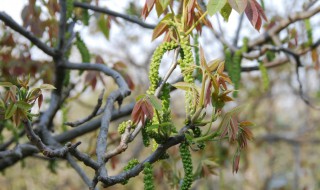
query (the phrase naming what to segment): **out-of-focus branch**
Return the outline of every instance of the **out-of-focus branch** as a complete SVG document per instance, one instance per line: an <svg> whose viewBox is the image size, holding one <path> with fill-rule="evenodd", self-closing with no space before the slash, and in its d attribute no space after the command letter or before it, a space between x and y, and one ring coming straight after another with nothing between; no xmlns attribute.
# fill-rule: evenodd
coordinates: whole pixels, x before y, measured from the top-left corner
<svg viewBox="0 0 320 190"><path fill-rule="evenodd" d="M9 27L19 33L23 36L27 38L31 42L40 49L47 54L51 56L55 56L56 54L56 52L51 48L41 41L38 38L21 26L8 15L5 13L6 12L0 11L0 20L1 20Z"/></svg>
<svg viewBox="0 0 320 190"><path fill-rule="evenodd" d="M311 138L304 138L290 135L276 134L268 134L266 135L260 136L255 138L255 140L258 144L262 142L274 143L279 142L285 142L291 144L318 144L320 143L320 139Z"/></svg>
<svg viewBox="0 0 320 190"><path fill-rule="evenodd" d="M264 43L268 41L271 37L287 27L291 24L298 21L309 18L315 15L320 12L320 6L308 11L298 12L291 15L286 19L284 19L281 21L276 25L270 29L268 30L262 35L256 39L249 41L248 46L250 47L259 46Z"/></svg>
<svg viewBox="0 0 320 190"><path fill-rule="evenodd" d="M130 94L130 91L127 84L121 75L116 71L110 68L105 65L101 64L97 64L81 63L74 63L68 62L63 65L64 68L74 70L83 70L81 71L88 70L93 70L102 72L107 75L113 78L117 84L120 88L121 92L121 96L125 97L126 96Z"/></svg>
<svg viewBox="0 0 320 190"><path fill-rule="evenodd" d="M69 154L67 154L66 158L68 162L72 167L79 175L88 187L90 187L91 183L91 182L85 171L83 170ZM98 190L96 187L95 190Z"/></svg>
<svg viewBox="0 0 320 190"><path fill-rule="evenodd" d="M156 26L152 24L148 24L144 22L136 17L131 16L124 14L113 11L106 8L103 8L95 6L85 3L78 2L74 2L74 7L80 7L78 8L88 9L97 12L102 13L116 17L118 17L130 22L137 24L145 28L152 29L156 28L154 27Z"/></svg>
<svg viewBox="0 0 320 190"><path fill-rule="evenodd" d="M97 104L91 114L84 118L80 120L73 122L66 122L65 125L68 125L72 127L76 127L92 119L92 118L96 116L102 104L102 101L104 93L105 90L103 90L100 95L98 99Z"/></svg>

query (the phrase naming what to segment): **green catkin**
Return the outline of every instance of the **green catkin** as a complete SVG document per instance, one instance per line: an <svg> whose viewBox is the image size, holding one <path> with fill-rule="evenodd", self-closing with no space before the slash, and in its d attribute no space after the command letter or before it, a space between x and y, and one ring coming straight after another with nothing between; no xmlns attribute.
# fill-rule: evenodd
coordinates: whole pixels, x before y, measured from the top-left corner
<svg viewBox="0 0 320 190"><path fill-rule="evenodd" d="M129 121L125 121L119 124L118 128L118 132L120 135L124 134L125 131L128 126L132 126L132 124L133 124L131 120L127 120Z"/></svg>
<svg viewBox="0 0 320 190"><path fill-rule="evenodd" d="M164 42L164 43L158 46L155 51L153 55L151 60L150 67L149 76L150 86L147 92L147 94L154 95L155 91L158 86L159 80L159 67L163 56L165 52L169 51L173 49L177 48L177 44L174 42Z"/></svg>
<svg viewBox="0 0 320 190"><path fill-rule="evenodd" d="M225 49L225 66L229 76L230 76L230 77L233 82L234 78L233 65L232 58L232 54L230 50L229 49Z"/></svg>
<svg viewBox="0 0 320 190"><path fill-rule="evenodd" d="M74 8L73 4L73 0L66 0L66 16L67 20L72 17L73 10Z"/></svg>
<svg viewBox="0 0 320 190"><path fill-rule="evenodd" d="M137 159L132 159L132 161L131 159L125 167L124 166L124 171L128 171L133 168L140 163L139 162ZM124 185L128 183L128 180L126 180L121 183Z"/></svg>
<svg viewBox="0 0 320 190"><path fill-rule="evenodd" d="M149 136L147 132L147 127L146 129L147 125L141 129L142 138L144 146L146 147L150 146L150 140Z"/></svg>
<svg viewBox="0 0 320 190"><path fill-rule="evenodd" d="M179 148L182 161L183 165L184 173L185 171L185 176L184 176L182 184L180 189L182 190L186 190L190 189L191 186L193 181L193 171L192 173L193 168L191 156L188 146L189 145L185 142L182 142Z"/></svg>
<svg viewBox="0 0 320 190"><path fill-rule="evenodd" d="M194 39L194 43L195 47L194 48L195 62L197 66L200 66L200 61L199 48L197 47L199 43L199 40L198 42L199 35L197 34L196 33ZM201 69L197 68L199 69L196 69L196 78L198 81L202 81L202 74Z"/></svg>
<svg viewBox="0 0 320 190"><path fill-rule="evenodd" d="M259 69L261 73L261 76L264 90L266 91L269 87L269 78L268 73L266 68L261 61L259 64Z"/></svg>
<svg viewBox="0 0 320 190"><path fill-rule="evenodd" d="M241 66L242 52L241 50L237 50L233 56L233 61L232 59L233 65L232 69L233 75L233 80L231 77L232 82L234 83L234 87L236 91L234 91L233 96L236 97L237 97L238 93L237 89L238 90L240 86L241 74Z"/></svg>
<svg viewBox="0 0 320 190"><path fill-rule="evenodd" d="M84 25L87 26L89 25L89 20L90 18L88 10L81 10L83 11L82 14L82 20Z"/></svg>
<svg viewBox="0 0 320 190"><path fill-rule="evenodd" d="M152 164L151 164L148 162L144 164L144 168L143 172L144 176L144 190L153 190L155 189L154 182L153 171Z"/></svg>
<svg viewBox="0 0 320 190"><path fill-rule="evenodd" d="M80 53L82 58L82 62L86 63L90 62L90 54L88 49L86 45L82 39L81 38L79 34L80 33L77 33L76 38L76 42L75 42L78 49Z"/></svg>
<svg viewBox="0 0 320 190"><path fill-rule="evenodd" d="M274 60L276 56L275 57L275 53L271 51L267 51L266 54L267 61L270 62Z"/></svg>
<svg viewBox="0 0 320 190"><path fill-rule="evenodd" d="M193 134L194 132L194 137L196 138L201 136L202 133L200 128L198 127L194 127L193 129L192 127ZM199 149L203 150L205 147L205 143L201 142L202 143L198 143L197 145Z"/></svg>
<svg viewBox="0 0 320 190"><path fill-rule="evenodd" d="M313 44L313 36L311 24L310 19L306 19L305 21L305 25L307 33L308 43L307 45L309 46Z"/></svg>
<svg viewBox="0 0 320 190"><path fill-rule="evenodd" d="M194 79L192 75L192 71L190 71L190 67L193 63L194 61L192 52L191 47L187 45L187 42L182 41L181 44L181 55L182 59L180 62L180 67L183 74L184 80L184 82L190 83L194 83ZM193 102L194 99L193 94L191 91L187 91L185 97L186 95L186 114L191 116L195 111L195 106Z"/></svg>

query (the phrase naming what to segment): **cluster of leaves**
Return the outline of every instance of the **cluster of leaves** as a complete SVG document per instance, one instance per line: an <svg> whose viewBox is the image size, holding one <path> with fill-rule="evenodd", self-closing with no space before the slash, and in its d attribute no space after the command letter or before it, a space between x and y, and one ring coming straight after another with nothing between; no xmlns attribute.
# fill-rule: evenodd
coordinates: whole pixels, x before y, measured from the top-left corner
<svg viewBox="0 0 320 190"><path fill-rule="evenodd" d="M20 125L21 120L31 120L33 116L37 116L31 113L31 109L36 102L38 103L38 107L40 108L42 104L43 100L42 90L50 90L56 88L49 84L43 84L38 87L29 89L29 78L26 80L22 80L18 79L15 85L10 82L0 82L0 86L7 88L5 92L4 97L0 97L0 114L1 119L8 120L10 119L16 126Z"/></svg>

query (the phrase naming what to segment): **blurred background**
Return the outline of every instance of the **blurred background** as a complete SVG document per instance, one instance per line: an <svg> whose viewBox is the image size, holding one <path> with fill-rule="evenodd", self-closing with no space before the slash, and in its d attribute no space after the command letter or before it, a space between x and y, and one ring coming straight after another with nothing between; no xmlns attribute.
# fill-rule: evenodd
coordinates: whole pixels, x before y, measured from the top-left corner
<svg viewBox="0 0 320 190"><path fill-rule="evenodd" d="M241 119L251 121L257 124L252 128L254 139L242 155L240 163L240 171L236 174L232 174L233 149L225 142L208 144L204 151L193 152L194 172L203 172L204 177L195 181L192 189L251 190L261 189L268 190L285 190L294 189L313 190L320 189L320 129L320 111L311 107L300 97L295 64L287 63L280 66L268 69L268 85L264 80L260 70L242 73L241 84L239 95L229 107L245 104L245 108L240 115ZM108 34L102 32L99 23L100 15L90 12L89 28L78 22L76 27L91 53L111 67L119 67L125 71L134 86L134 91L127 101L133 101L136 96L145 92L148 87L148 65L153 52L162 39L151 41L152 31L116 18L111 18ZM86 189L81 179L66 162L46 162L42 156L33 156L28 158L3 172L0 176L0 189L24 189L28 190L49 189L63 189L67 190ZM79 86L73 93L75 100L68 103L55 119L55 124L61 126L65 118L72 121L90 114L104 85L109 89L114 88L114 84L107 78L96 78L87 73L81 77L71 74L71 81L85 83L86 88ZM37 48L30 45L28 41L13 31L12 36L15 46L11 52L10 65L1 64L2 69L6 67L14 68L16 73L27 74L34 65L44 81L52 82L52 76L50 64L52 60ZM303 86L302 90L312 106L320 108L320 73L308 54L302 58L303 67L298 70ZM170 181L182 175L177 147L169 149L169 154L173 155L170 159L155 164L155 173L157 184L157 189L175 189L175 186L171 186ZM309 1L289 0L269 0L264 2L266 14L270 22L280 20L297 11L303 11L303 5ZM130 158L143 159L152 150L143 148L141 138L137 138L129 147L127 151L111 160L108 167L113 168L110 174L115 174L120 172ZM239 14L233 11L228 22L224 22L222 17L214 16L210 18L213 27L228 41L232 44L239 23L241 19ZM204 48L207 61L223 57L223 46L210 29L204 28L199 41ZM131 14L139 16L143 5L144 1L124 0L120 1L108 0L100 0L98 5L118 12ZM24 23L22 18L24 7L30 3L26 0L12 0L8 1L0 1L0 11L4 11L20 24ZM184 103L181 99L182 92L176 91L171 93L173 119L178 124L183 123L184 114ZM288 30L282 31L278 36L286 37L289 29L296 29L298 44L307 40L306 22L302 21L290 25ZM242 23L240 38L246 37L253 39L264 33L266 27L257 32L250 24L246 17ZM95 138L98 132L93 132L79 138L83 142L80 149L90 154L95 152ZM131 178L127 186L119 185L114 186L107 189L143 189L142 176ZM310 18L314 42L320 38L320 14ZM172 55L167 54L160 69L163 76L170 65ZM40 21L46 20L49 13L43 6L41 1L36 1L36 6L41 9ZM73 47L69 61L80 62L81 58L78 50ZM155 24L159 21L154 10L145 22ZM49 27L41 34L43 41L50 41L50 31ZM242 66L256 66L259 62L243 59ZM5 39L6 29L0 21L0 39ZM112 127L111 140L117 140L116 127ZM178 79L180 71L176 71L170 78L169 82ZM112 125L116 126L128 117L115 121ZM22 64L21 59L28 59L28 64ZM39 30L40 26L34 25L33 31ZM0 52L5 51L3 46L0 41ZM87 172L93 175L93 171L87 168ZM313 7L320 6L318 1ZM3 56L1 62L5 62ZM68 130L62 127L61 130Z"/></svg>

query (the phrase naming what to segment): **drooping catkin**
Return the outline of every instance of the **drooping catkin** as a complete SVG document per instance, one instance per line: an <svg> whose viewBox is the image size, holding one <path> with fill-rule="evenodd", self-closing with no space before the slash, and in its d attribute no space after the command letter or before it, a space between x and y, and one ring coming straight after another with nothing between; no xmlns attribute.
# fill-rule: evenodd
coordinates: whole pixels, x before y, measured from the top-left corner
<svg viewBox="0 0 320 190"><path fill-rule="evenodd" d="M183 181L180 189L182 190L186 190L190 189L191 186L193 181L193 171L192 173L193 168L191 156L188 146L189 145L185 142L182 142L180 145L179 149L183 165L183 167L185 175L183 179Z"/></svg>
<svg viewBox="0 0 320 190"><path fill-rule="evenodd" d="M154 184L153 169L152 164L151 164L148 162L144 164L144 171L143 169L144 177L144 190L154 190L155 188Z"/></svg>

